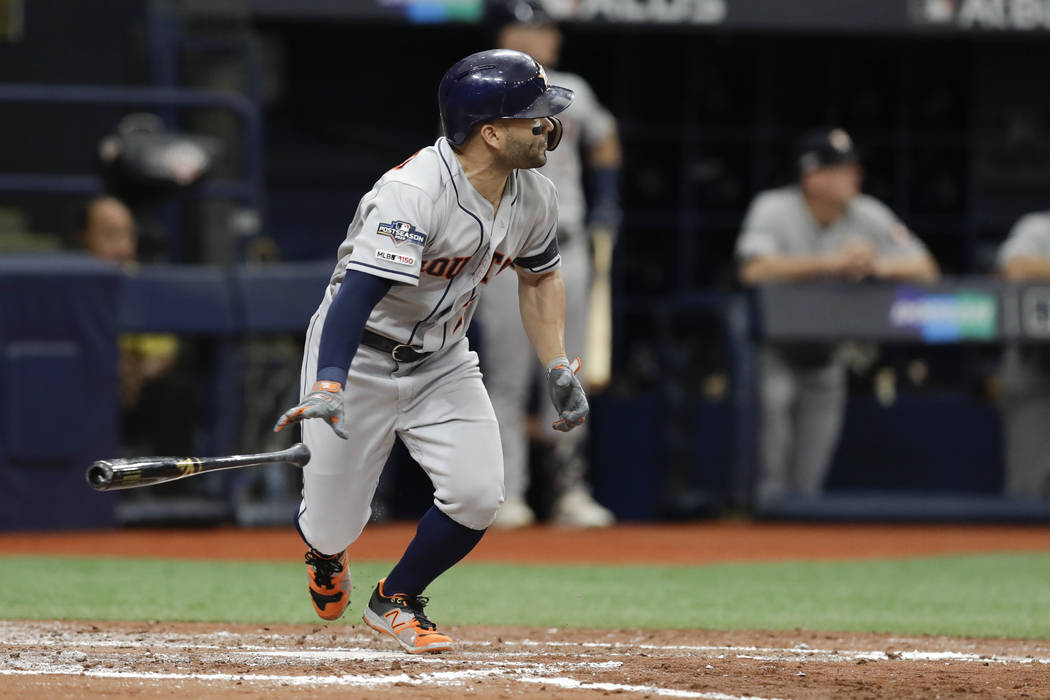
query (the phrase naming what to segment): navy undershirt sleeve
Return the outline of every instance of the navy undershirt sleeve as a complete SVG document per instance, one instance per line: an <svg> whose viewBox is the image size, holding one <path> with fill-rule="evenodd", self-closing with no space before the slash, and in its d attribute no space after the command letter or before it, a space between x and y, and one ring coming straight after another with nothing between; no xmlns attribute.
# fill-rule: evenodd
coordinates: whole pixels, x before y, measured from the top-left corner
<svg viewBox="0 0 1050 700"><path fill-rule="evenodd" d="M367 321L373 309L394 284L391 280L349 269L328 311L322 331L319 347L317 381L335 381L345 385L349 366L358 348Z"/></svg>

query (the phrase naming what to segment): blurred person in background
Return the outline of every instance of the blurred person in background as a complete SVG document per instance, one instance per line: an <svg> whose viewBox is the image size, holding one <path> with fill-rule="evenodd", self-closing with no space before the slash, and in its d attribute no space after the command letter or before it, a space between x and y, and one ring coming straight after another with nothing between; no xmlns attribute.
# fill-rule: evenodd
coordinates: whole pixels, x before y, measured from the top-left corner
<svg viewBox="0 0 1050 700"><path fill-rule="evenodd" d="M563 36L552 18L536 0L497 0L486 3L484 24L493 46L527 52L543 66L551 83L571 88L576 96L573 103L561 116L564 126L562 145L539 171L554 182L559 201L558 243L562 256L562 273L566 287L566 347L577 353L583 350L592 271L591 236L616 236L620 223L619 184L621 149L616 122L581 76L556 70ZM506 498L492 526L516 529L533 523L537 517L525 498L530 482L528 412L530 393L542 383L540 369L518 319L518 289L512 275L492 279L481 296L478 316L482 329L481 351L486 384L498 419L504 456ZM553 461L551 521L566 527L605 527L614 523L614 515L595 500L585 480L588 467L586 456L587 434L586 425L571 432L543 437L556 440L547 446ZM546 401L539 401L543 413L538 425L548 425L555 419ZM589 174L590 207L584 192L584 170Z"/></svg>
<svg viewBox="0 0 1050 700"><path fill-rule="evenodd" d="M1005 495L1017 497L1050 497L1050 349L1038 344L1009 344L1004 352L1001 374L1002 406L1005 446ZM1000 274L1010 281L1044 283L1050 281L1050 211L1027 214L1015 224L999 251L997 264Z"/></svg>
<svg viewBox="0 0 1050 700"><path fill-rule="evenodd" d="M130 454L177 453L190 451L191 425L184 416L190 416L188 391L175 372L179 358L179 343L175 335L154 333L122 333L119 338L120 354L120 396L122 408L122 438L125 452ZM77 214L76 241L79 248L94 256L117 264L126 269L135 267L138 248L136 223L130 209L119 199L108 194L89 200Z"/></svg>
<svg viewBox="0 0 1050 700"><path fill-rule="evenodd" d="M739 280L746 285L821 279L860 280L934 281L939 275L938 266L923 245L885 204L860 192L862 172L853 142L844 129L817 130L803 137L798 153L799 183L759 193L749 206L736 245ZM823 344L764 345L759 354L760 387L759 470L755 496L759 505L786 495L816 496L821 492L839 437L844 415L847 390L846 370L835 346Z"/></svg>

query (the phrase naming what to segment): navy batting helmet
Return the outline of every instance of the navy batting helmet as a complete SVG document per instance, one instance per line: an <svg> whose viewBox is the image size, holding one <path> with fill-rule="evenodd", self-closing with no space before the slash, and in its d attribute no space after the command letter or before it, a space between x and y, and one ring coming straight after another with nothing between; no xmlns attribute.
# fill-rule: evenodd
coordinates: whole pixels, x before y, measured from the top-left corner
<svg viewBox="0 0 1050 700"><path fill-rule="evenodd" d="M506 49L494 49L473 54L459 61L448 70L439 84L438 97L443 133L453 145L460 146L465 142L475 127L489 121L506 118L552 118L556 128L548 134L548 150L554 150L561 135L561 123L552 117L568 107L573 98L573 90L550 85L543 69L537 61L525 53Z"/></svg>

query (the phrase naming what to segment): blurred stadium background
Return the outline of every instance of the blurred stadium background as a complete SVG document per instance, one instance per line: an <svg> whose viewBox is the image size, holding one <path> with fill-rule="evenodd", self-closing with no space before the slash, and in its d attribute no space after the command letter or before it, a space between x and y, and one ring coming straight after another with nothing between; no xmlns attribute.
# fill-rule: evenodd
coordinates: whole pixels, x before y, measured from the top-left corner
<svg viewBox="0 0 1050 700"><path fill-rule="evenodd" d="M1039 325L1008 325L1010 299L991 278L995 252L1021 214L1045 209L1050 186L1050 99L1041 86L1049 67L1050 2L1035 0L796 0L549 0L566 37L562 68L585 75L619 120L624 149L624 226L614 264L614 379L607 391L593 397L592 482L597 496L623 520L695 519L729 513L820 519L1050 520L1050 502L1005 500L996 375L1003 342ZM295 475L281 468L202 478L140 493L91 495L81 476L91 460L139 451L214 455L284 446L268 429L297 390L301 337L358 200L384 170L435 139L438 127L435 92L440 75L459 57L486 47L478 24L481 0L106 0L0 0L0 497L0 529L95 527L114 524L235 522L243 525L289 523L296 496ZM984 293L997 306L993 330L925 342L921 333L891 325L879 291L856 307L830 305L822 326L791 315L793 299L746 293L735 284L732 247L753 194L792 180L791 145L814 124L847 127L863 150L866 191L884 201L923 239L947 276L943 292ZM837 337L848 320L860 342L843 436L824 496L756 511L749 495L755 472L754 342L765 334ZM100 164L126 116L144 112L158 116L166 132L195 145L210 164L201 179L181 188L127 179L127 173ZM118 391L118 333L177 334L180 356L169 391L156 396L145 428L122 421ZM109 186L132 200L139 221L141 266L122 272L73 252L77 210ZM430 500L421 474L395 453L399 518L419 515ZM129 445L130 429L150 437Z"/></svg>

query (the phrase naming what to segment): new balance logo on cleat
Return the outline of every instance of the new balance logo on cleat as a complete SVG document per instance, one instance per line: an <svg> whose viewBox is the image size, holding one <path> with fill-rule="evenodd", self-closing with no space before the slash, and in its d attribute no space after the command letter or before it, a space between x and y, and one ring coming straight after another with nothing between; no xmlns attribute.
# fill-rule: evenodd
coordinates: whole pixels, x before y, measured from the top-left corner
<svg viewBox="0 0 1050 700"><path fill-rule="evenodd" d="M351 589L351 580L345 551L338 555L326 556L311 548L305 555L309 581L309 591L315 611L322 619L330 621L338 619L344 612L349 602Z"/></svg>
<svg viewBox="0 0 1050 700"><path fill-rule="evenodd" d="M425 616L424 608L428 601L426 597L395 594L388 597L383 593L384 578L378 584L372 595L364 614L364 621L375 630L390 635L409 653L416 654L441 652L452 648L453 642L449 637L437 631L437 626Z"/></svg>

